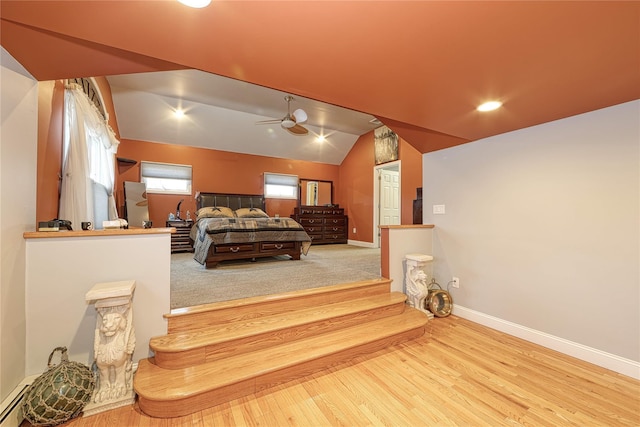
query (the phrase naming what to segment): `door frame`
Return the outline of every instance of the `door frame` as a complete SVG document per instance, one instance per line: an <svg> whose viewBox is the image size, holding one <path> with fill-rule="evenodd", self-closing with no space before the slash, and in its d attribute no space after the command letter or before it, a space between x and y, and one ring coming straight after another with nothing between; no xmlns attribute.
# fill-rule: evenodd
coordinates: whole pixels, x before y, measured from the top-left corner
<svg viewBox="0 0 640 427"><path fill-rule="evenodd" d="M401 219L402 212L401 197L402 185L401 160L390 162L375 166L374 165L373 176L374 183L373 202L373 247L380 248L380 184L380 170L390 170L397 171L399 175L398 178L398 189L399 187L398 196L399 215Z"/></svg>

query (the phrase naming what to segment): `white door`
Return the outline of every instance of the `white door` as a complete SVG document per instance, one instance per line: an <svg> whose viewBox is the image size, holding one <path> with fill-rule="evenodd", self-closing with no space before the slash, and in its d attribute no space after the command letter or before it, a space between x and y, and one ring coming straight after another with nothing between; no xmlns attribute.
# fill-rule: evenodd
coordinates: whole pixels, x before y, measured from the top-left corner
<svg viewBox="0 0 640 427"><path fill-rule="evenodd" d="M398 171L390 170L380 169L380 196L379 200L380 202L379 225L400 225L400 200L399 173Z"/></svg>

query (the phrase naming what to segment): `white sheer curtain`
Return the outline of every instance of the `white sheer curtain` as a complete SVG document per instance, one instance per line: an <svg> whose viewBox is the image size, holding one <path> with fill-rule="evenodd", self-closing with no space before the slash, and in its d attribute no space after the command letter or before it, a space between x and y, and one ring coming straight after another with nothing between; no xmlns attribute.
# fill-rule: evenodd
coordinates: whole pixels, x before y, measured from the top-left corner
<svg viewBox="0 0 640 427"><path fill-rule="evenodd" d="M59 218L70 220L74 230L79 230L81 222L88 221L94 222L93 181L102 184L109 191L109 219L117 219L117 213L114 195L115 154L119 143L113 132L84 93L78 84L66 85L64 104L65 109L64 120L63 173L60 201Z"/></svg>

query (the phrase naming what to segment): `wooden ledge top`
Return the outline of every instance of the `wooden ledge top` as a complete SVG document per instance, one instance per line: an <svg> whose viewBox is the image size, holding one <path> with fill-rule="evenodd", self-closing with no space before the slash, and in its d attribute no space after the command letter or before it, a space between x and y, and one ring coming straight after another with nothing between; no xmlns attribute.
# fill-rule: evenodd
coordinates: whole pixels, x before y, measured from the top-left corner
<svg viewBox="0 0 640 427"><path fill-rule="evenodd" d="M176 229L173 227L169 227L165 228L151 228L147 229L141 228L117 229L92 230L64 231L42 232L35 231L33 232L24 232L23 235L24 239L44 238L93 237L116 236L151 235L149 234L167 234L174 233Z"/></svg>
<svg viewBox="0 0 640 427"><path fill-rule="evenodd" d="M401 229L422 228L434 228L434 224L414 224L410 225L380 225L379 228L382 229Z"/></svg>

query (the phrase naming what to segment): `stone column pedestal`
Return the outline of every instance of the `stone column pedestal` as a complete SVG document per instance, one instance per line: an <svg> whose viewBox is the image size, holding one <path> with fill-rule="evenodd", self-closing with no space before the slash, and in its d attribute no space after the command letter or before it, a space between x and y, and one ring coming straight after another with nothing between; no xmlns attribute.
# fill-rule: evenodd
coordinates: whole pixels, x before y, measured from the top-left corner
<svg viewBox="0 0 640 427"><path fill-rule="evenodd" d="M433 319L434 315L425 306L425 301L428 295L428 285L427 276L423 269L427 264L433 260L432 256L421 254L405 254L406 268L405 287L409 305L427 314L429 319Z"/></svg>
<svg viewBox="0 0 640 427"><path fill-rule="evenodd" d="M133 364L132 357L135 347L135 333L133 323L132 300L135 287L135 281L110 282L97 284L86 293L85 298L87 303L93 303L98 313L94 339L94 361L98 374L96 387L90 402L84 407L84 415L87 416L126 405L133 404L135 400L135 393L133 389Z"/></svg>

